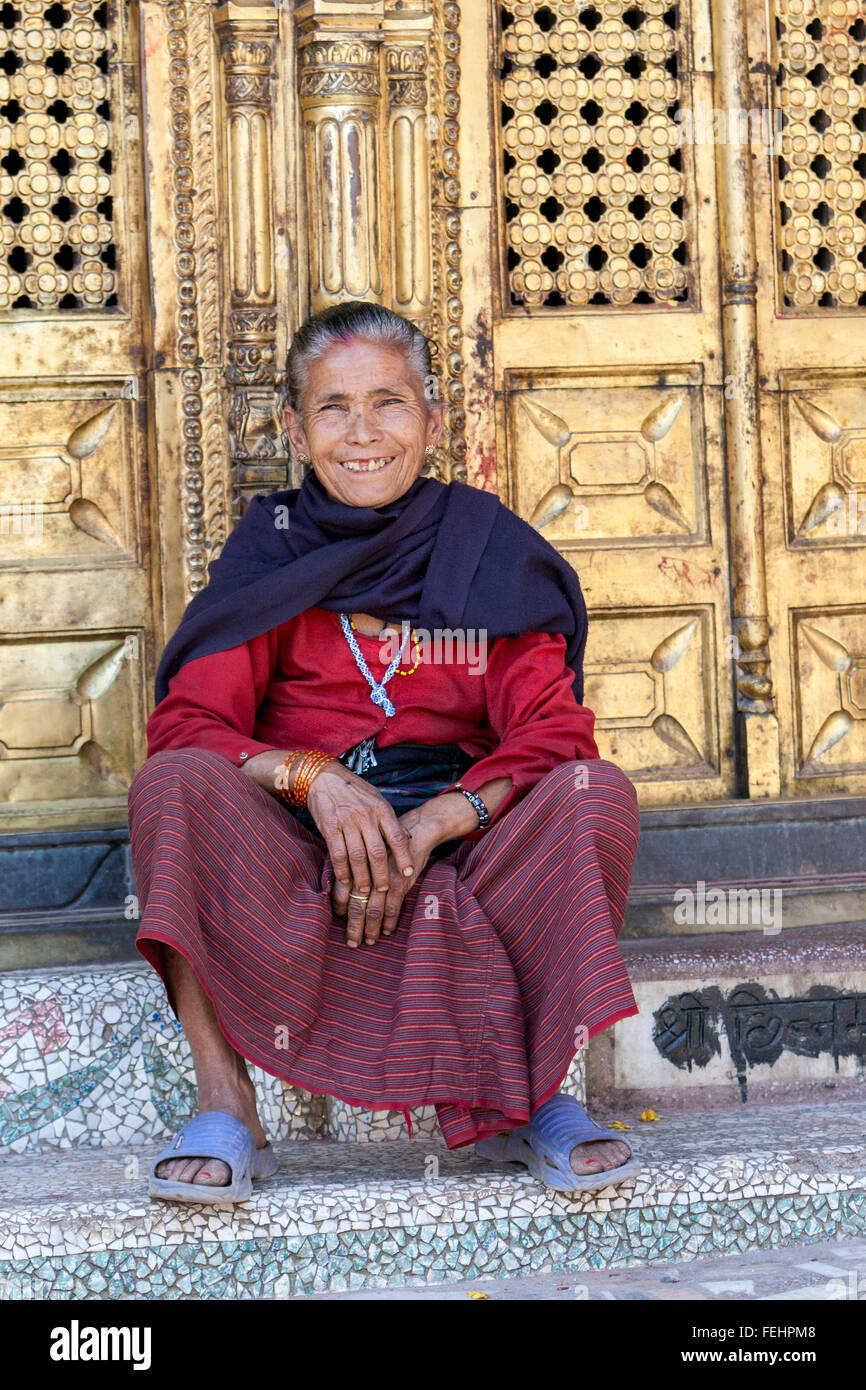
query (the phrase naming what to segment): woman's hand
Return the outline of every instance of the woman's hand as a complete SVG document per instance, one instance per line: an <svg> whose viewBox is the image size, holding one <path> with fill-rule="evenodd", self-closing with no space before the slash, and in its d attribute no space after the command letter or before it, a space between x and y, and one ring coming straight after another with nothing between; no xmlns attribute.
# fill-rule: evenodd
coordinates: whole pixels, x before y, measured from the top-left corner
<svg viewBox="0 0 866 1390"><path fill-rule="evenodd" d="M411 876L402 874L393 855L388 858L389 885L386 892L373 890L366 904L350 894L362 891L353 884L348 888L336 881L332 893L333 908L337 915L347 915L347 944L354 947L360 945L362 938L366 944L373 944L382 936L391 936L396 929L398 918L406 895L417 881L426 866L433 848L442 840L431 817L422 815L423 806L402 815L398 822L406 831L412 866Z"/></svg>
<svg viewBox="0 0 866 1390"><path fill-rule="evenodd" d="M401 905L405 889L398 893L398 885L415 880L416 872L409 835L380 791L335 761L315 776L307 794L306 806L326 842L335 877L332 899L335 912L347 916L347 944L358 946L367 918L372 926L376 922L376 937L383 918L387 898L393 915L393 903L398 897Z"/></svg>
<svg viewBox="0 0 866 1390"><path fill-rule="evenodd" d="M373 944L379 937L393 934L406 895L415 884L427 865L432 850L444 841L467 834L477 826L477 816L473 808L459 792L438 795L401 816L398 823L408 835L413 871L411 876L401 874L393 857L389 856L389 886L386 892L373 891L366 904L350 894L363 891L352 886L350 890L336 883L332 898L335 912L340 916L348 912L347 945L358 946L362 938L366 944Z"/></svg>

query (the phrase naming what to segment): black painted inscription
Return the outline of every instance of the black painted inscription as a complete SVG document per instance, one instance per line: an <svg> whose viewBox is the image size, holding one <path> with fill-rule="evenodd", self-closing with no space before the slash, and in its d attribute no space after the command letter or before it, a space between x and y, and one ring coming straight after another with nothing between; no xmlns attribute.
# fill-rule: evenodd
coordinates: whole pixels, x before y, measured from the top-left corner
<svg viewBox="0 0 866 1390"><path fill-rule="evenodd" d="M833 1056L837 1072L840 1057L853 1056L866 1062L866 996L814 984L804 997L786 999L756 983L740 984L725 995L714 987L670 997L655 1013L653 1040L660 1054L677 1067L691 1071L695 1067L705 1067L714 1055L721 1056L721 1033L726 1036L744 1100L748 1068L760 1064L773 1065L785 1050L804 1057Z"/></svg>

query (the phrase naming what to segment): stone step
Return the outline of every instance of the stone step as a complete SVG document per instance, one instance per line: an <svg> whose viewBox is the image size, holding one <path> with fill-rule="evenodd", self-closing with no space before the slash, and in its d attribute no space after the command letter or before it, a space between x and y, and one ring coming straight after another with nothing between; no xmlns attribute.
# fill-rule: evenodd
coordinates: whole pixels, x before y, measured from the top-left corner
<svg viewBox="0 0 866 1390"><path fill-rule="evenodd" d="M280 1168L243 1206L195 1208L147 1200L145 1166L156 1144L9 1155L0 1166L0 1295L14 1299L277 1298L322 1291L637 1266L704 1258L866 1234L866 1104L838 1100L823 1105L757 1106L721 1113L698 1111L642 1124L636 1111L623 1115L645 1166L637 1177L594 1194L557 1194L539 1185L521 1166L492 1164L470 1149L449 1153L438 1141L379 1144L302 1139L279 1143Z"/></svg>
<svg viewBox="0 0 866 1390"><path fill-rule="evenodd" d="M0 978L0 1153L164 1142L194 1110L195 1087L190 1048L167 1004L160 979L144 962L119 966L89 966L43 971L11 972ZM365 1111L331 1098L291 1088L256 1068L250 1068L257 1090L260 1117L268 1135L275 1140L316 1136L351 1141L399 1139L407 1134L400 1111ZM432 1106L410 1111L414 1142L440 1137ZM584 1053L577 1054L563 1089L584 1098Z"/></svg>
<svg viewBox="0 0 866 1390"><path fill-rule="evenodd" d="M167 1005L159 976L143 963L123 966L93 966L5 974L0 981L0 1152L142 1143L166 1139L194 1109L195 1085L188 1044ZM288 1090L276 1079L257 1071L255 1078L263 1124L275 1138L316 1134L323 1130L325 1098Z"/></svg>
<svg viewBox="0 0 866 1390"><path fill-rule="evenodd" d="M781 1100L821 1101L829 1096L866 1099L866 923L769 931L622 941L622 950L640 1012L592 1040L588 1054L587 1095L594 1114L611 1117L624 1105L653 1108L666 1114L679 1107L733 1106Z"/></svg>

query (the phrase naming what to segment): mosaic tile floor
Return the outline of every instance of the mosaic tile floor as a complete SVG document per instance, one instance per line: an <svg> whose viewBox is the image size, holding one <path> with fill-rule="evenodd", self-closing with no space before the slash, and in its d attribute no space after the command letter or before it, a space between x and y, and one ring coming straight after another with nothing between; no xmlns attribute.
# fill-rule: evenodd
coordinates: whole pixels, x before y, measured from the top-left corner
<svg viewBox="0 0 866 1390"><path fill-rule="evenodd" d="M563 1195L544 1189L519 1167L495 1165L466 1150L450 1154L438 1142L338 1143L321 1138L279 1144L280 1168L243 1207L190 1209L147 1201L144 1177L148 1149L139 1146L16 1155L0 1160L0 1294L10 1298L280 1298L308 1292L527 1274L553 1269L572 1272L768 1249L803 1241L866 1235L866 1105L839 1101L822 1106L750 1108L744 1113L681 1116L646 1125L627 1115L644 1168L638 1178L594 1194Z"/></svg>
<svg viewBox="0 0 866 1390"><path fill-rule="evenodd" d="M550 1301L754 1302L857 1302L866 1297L866 1238L847 1238L815 1242L808 1239L800 1245L684 1262L668 1261L571 1273L553 1273L494 1279L457 1280L419 1287L400 1285L383 1288L298 1295L314 1301L407 1300L464 1301L481 1296L489 1300Z"/></svg>

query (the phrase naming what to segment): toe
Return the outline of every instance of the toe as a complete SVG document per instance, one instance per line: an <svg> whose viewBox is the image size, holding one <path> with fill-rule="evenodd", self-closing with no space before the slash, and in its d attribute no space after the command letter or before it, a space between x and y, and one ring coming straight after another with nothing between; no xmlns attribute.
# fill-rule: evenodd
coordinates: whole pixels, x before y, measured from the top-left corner
<svg viewBox="0 0 866 1390"><path fill-rule="evenodd" d="M213 1159L209 1159L203 1162L193 1181L202 1185L219 1186L225 1186L229 1184L230 1178L230 1170L224 1162Z"/></svg>
<svg viewBox="0 0 866 1390"><path fill-rule="evenodd" d="M220 1186L228 1185L230 1181L230 1170L224 1162L216 1159L197 1159L184 1159L164 1160L156 1169L157 1178L175 1182Z"/></svg>
<svg viewBox="0 0 866 1390"><path fill-rule="evenodd" d="M605 1171L619 1167L629 1159L629 1149L620 1141L603 1141L587 1141L573 1148L570 1155L571 1166L576 1173L585 1174Z"/></svg>
<svg viewBox="0 0 866 1390"><path fill-rule="evenodd" d="M579 1174L595 1173L603 1169L602 1160L595 1151L598 1146L591 1143L574 1146L570 1154L570 1161L572 1169Z"/></svg>

